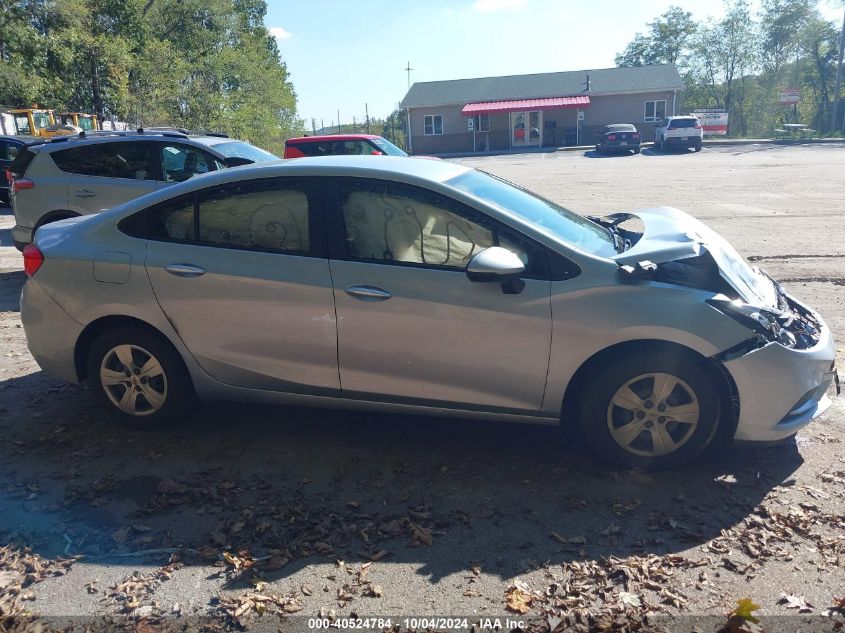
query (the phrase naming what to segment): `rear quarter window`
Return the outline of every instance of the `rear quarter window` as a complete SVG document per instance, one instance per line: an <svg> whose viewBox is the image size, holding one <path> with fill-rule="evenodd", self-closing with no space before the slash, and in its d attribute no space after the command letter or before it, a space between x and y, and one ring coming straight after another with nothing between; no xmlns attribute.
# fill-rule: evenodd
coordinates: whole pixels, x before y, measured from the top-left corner
<svg viewBox="0 0 845 633"><path fill-rule="evenodd" d="M36 153L29 148L22 148L17 154L9 168L12 173L19 177L23 176L36 155Z"/></svg>

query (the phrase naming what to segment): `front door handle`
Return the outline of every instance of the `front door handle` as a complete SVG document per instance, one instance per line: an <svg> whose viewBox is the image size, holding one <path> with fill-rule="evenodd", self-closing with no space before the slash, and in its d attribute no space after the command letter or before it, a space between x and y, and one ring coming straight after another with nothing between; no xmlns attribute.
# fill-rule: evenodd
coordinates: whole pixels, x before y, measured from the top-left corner
<svg viewBox="0 0 845 633"><path fill-rule="evenodd" d="M364 285L354 285L346 288L345 291L349 296L362 301L384 301L389 299L393 296L390 292L376 287Z"/></svg>
<svg viewBox="0 0 845 633"><path fill-rule="evenodd" d="M195 277L203 275L206 271L202 268L187 264L171 264L164 269L171 274L180 277Z"/></svg>
<svg viewBox="0 0 845 633"><path fill-rule="evenodd" d="M75 191L74 196L80 198L86 198L93 197L97 194L95 192L85 189Z"/></svg>

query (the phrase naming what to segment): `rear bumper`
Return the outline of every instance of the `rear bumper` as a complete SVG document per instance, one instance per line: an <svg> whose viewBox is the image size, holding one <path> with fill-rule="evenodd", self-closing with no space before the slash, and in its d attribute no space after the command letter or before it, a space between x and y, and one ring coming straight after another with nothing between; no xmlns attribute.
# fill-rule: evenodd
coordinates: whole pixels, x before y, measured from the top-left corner
<svg viewBox="0 0 845 633"><path fill-rule="evenodd" d="M83 329L83 325L74 320L52 299L35 279L28 279L24 285L21 297L21 317L27 340L28 347L37 364L49 375L60 380L73 383L79 383L74 356L76 342Z"/></svg>
<svg viewBox="0 0 845 633"><path fill-rule="evenodd" d="M691 136L684 139L681 137L665 137L664 144L669 147L693 147L702 145L702 137Z"/></svg>
<svg viewBox="0 0 845 633"><path fill-rule="evenodd" d="M641 141L606 141L600 145L606 151L626 151L640 148Z"/></svg>
<svg viewBox="0 0 845 633"><path fill-rule="evenodd" d="M838 378L834 368L835 356L835 344L829 328L824 323L819 342L811 349L790 349L775 343L770 343L741 357L725 362L724 366L735 382L739 397L740 412L735 440L769 442L783 439L793 435L823 413L832 403L827 391Z"/></svg>

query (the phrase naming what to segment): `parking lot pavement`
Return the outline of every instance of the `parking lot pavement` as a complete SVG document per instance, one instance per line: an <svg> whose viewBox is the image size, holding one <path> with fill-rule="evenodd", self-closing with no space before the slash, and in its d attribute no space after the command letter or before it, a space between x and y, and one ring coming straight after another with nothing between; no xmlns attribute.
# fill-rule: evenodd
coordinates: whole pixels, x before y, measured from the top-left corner
<svg viewBox="0 0 845 633"><path fill-rule="evenodd" d="M6 207L0 207L0 271L10 271L22 269L22 262L20 254L14 247L11 236L11 230L15 223L11 209Z"/></svg>
<svg viewBox="0 0 845 633"><path fill-rule="evenodd" d="M723 451L676 473L608 472L584 457L578 438L550 428L318 410L230 405L199 408L175 431L134 434L105 422L79 387L62 385L41 374L26 350L17 309L23 277L18 253L0 245L0 428L0 599L48 616L106 614L206 618L210 627L269 624L257 611L394 617L406 615L540 618L546 610L584 610L641 620L646 613L711 616L722 622L737 600L748 597L793 630L830 630L831 620L819 617L845 586L842 512L845 483L841 400L794 441L777 447ZM605 158L568 153L460 159L537 191L576 210L596 214L647 206L675 205L704 220L828 318L839 341L845 340L842 267L845 242L839 211L845 148L803 146ZM58 557L81 555L65 569ZM798 614L799 597L811 612ZM0 237L8 219L0 212Z"/></svg>

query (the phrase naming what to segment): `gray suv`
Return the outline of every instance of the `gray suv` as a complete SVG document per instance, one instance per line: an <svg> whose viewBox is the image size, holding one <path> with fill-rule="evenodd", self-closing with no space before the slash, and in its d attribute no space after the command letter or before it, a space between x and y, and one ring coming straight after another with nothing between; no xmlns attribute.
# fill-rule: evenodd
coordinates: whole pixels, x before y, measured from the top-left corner
<svg viewBox="0 0 845 633"><path fill-rule="evenodd" d="M221 135L195 135L180 131L139 131L132 132L106 132L68 137L58 137L30 145L20 151L9 169L12 177L10 199L16 222L11 234L15 245L20 250L33 241L34 232L41 226L62 219L101 212L143 195L186 180L193 176L229 167L278 159L274 155L244 142Z"/></svg>

